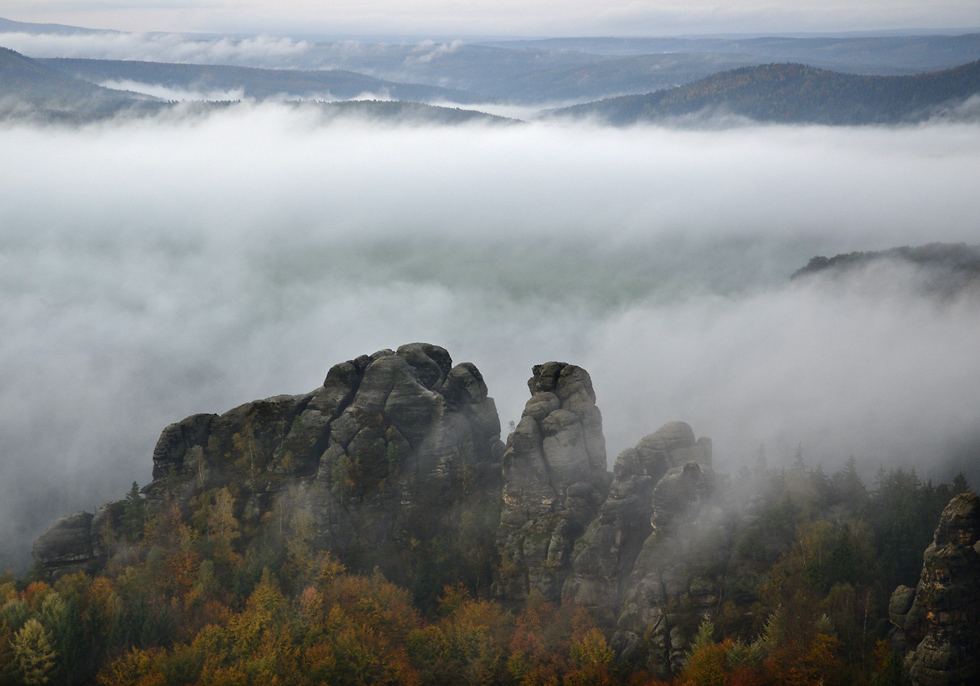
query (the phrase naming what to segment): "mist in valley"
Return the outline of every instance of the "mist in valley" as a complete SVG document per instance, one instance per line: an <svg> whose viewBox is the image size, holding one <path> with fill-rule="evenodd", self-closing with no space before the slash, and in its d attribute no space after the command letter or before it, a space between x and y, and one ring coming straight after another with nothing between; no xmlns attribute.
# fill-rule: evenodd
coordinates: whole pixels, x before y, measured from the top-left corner
<svg viewBox="0 0 980 686"><path fill-rule="evenodd" d="M609 459L667 421L681 418L714 441L716 467L724 472L754 462L763 445L771 464L785 464L800 447L808 462L833 468L853 454L868 476L879 466L916 466L922 476L949 479L979 438L980 310L975 290L938 294L922 289L924 276L909 265L883 262L836 277L788 278L811 257L935 241L978 243L980 131L975 125L935 122L917 126L843 128L733 124L699 129L642 127L610 129L584 123L438 126L323 119L312 108L244 104L206 114L183 111L75 127L7 123L0 134L0 402L0 567L28 565L28 541L59 516L121 498L132 482L149 482L152 448L163 427L195 412L222 412L255 398L313 390L335 362L413 341L434 342L482 370L504 427L520 418L532 365L557 358L589 369L603 416Z"/></svg>

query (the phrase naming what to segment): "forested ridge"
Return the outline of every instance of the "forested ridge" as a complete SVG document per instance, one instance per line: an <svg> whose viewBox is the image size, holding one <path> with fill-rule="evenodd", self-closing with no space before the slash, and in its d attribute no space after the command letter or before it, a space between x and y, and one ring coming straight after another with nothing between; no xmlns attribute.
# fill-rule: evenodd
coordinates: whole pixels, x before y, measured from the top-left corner
<svg viewBox="0 0 980 686"><path fill-rule="evenodd" d="M934 116L940 106L959 104L980 91L980 62L974 62L944 71L904 76L876 76L839 73L800 64L773 64L745 67L717 73L690 84L641 95L631 95L555 110L554 115L594 116L614 124L622 125L694 114L705 111L711 114L735 114L759 121L816 123L838 125L879 124L918 121Z"/></svg>
<svg viewBox="0 0 980 686"><path fill-rule="evenodd" d="M259 99L348 99L371 93L405 101L466 103L477 101L473 94L458 90L386 81L348 70L273 70L221 65L176 64L141 61L51 58L35 60L40 64L71 77L94 83L117 81L132 81L200 92L217 91L241 91L240 98Z"/></svg>

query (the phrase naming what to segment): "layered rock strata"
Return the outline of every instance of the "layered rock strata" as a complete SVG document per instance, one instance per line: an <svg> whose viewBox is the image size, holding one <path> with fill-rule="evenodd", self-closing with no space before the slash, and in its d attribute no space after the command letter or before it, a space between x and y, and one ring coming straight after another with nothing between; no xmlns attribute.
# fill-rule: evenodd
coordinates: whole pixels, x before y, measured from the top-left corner
<svg viewBox="0 0 980 686"><path fill-rule="evenodd" d="M32 550L33 558L40 562L50 578L55 579L67 574L96 571L104 564L110 553L110 532L120 529L123 501L117 501L103 506L94 513L80 512L57 519L34 543Z"/></svg>
<svg viewBox="0 0 980 686"><path fill-rule="evenodd" d="M92 524L93 514L85 512L80 512L57 519L34 543L31 551L35 559L42 562L50 575L55 578L67 573L88 570L97 558L93 544L93 529Z"/></svg>
<svg viewBox="0 0 980 686"><path fill-rule="evenodd" d="M354 570L380 568L389 578L431 598L466 573L469 581L503 601L519 603L536 594L550 601L571 600L592 610L611 633L623 659L665 675L676 670L701 617L712 615L719 602L725 557L731 547L711 468L711 443L682 422L670 422L619 455L613 473L607 471L602 419L588 372L561 361L535 366L528 384L531 396L505 447L499 440L499 419L480 372L470 363L453 366L448 352L434 345L412 344L334 365L320 388L300 396L278 396L245 404L220 415L198 414L165 428L153 452L153 480L144 490L149 511L175 506L193 510L224 488L234 497L234 516L252 536L275 529L280 538L299 514L312 524L312 547L330 551ZM58 520L35 544L35 555L52 577L78 569L95 570L113 555L112 534L131 527L133 501L119 501L92 515L81 513Z"/></svg>
<svg viewBox="0 0 980 686"><path fill-rule="evenodd" d="M641 439L636 446L622 451L616 459L612 484L598 515L575 545L572 564L573 572L565 584L564 593L580 604L592 609L610 625L614 622L635 563L642 547L653 531L653 490L668 471L690 462L707 466L711 464L711 442L706 437L696 441L693 430L685 422L669 422L655 432Z"/></svg>
<svg viewBox="0 0 980 686"><path fill-rule="evenodd" d="M920 580L915 590L901 585L892 595L889 608L890 619L897 629L896 642L908 651L906 663L915 686L955 686L980 683L980 499L974 493L963 493L953 498L943 512L933 541L926 550Z"/></svg>
<svg viewBox="0 0 980 686"><path fill-rule="evenodd" d="M153 452L153 482L143 489L152 506L170 500L185 505L200 494L231 485L240 495L235 516L255 526L270 512L306 511L314 517L316 546L331 551L355 568L380 567L393 578L403 580L436 539L490 549L482 563L488 578L493 561L493 536L499 515L501 442L496 408L478 369L469 362L453 366L449 353L440 347L418 342L334 365L320 388L299 396L278 396L245 404L221 415L197 414L165 428ZM99 557L90 517L76 516L60 521L40 538L34 554L47 568L84 565ZM409 550L419 551L414 561L406 559Z"/></svg>
<svg viewBox="0 0 980 686"><path fill-rule="evenodd" d="M528 384L531 396L514 431L509 437L503 457L503 501L497 540L501 561L494 587L496 597L507 600L524 600L533 590L549 600L558 600L571 567L571 553L576 540L595 517L607 494L609 483L601 416L589 374L582 368L562 362L551 362L534 367Z"/></svg>

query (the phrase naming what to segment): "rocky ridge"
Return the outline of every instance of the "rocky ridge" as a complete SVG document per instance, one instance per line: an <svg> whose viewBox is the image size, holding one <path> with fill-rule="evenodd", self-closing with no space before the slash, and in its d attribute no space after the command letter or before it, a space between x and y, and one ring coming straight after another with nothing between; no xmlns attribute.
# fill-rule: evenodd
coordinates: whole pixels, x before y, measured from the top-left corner
<svg viewBox="0 0 980 686"><path fill-rule="evenodd" d="M745 537L760 526L758 514L771 504L761 490L746 500L733 497L732 479L712 472L712 443L683 422L669 422L617 456L612 472L607 471L602 419L589 373L574 365L554 361L533 367L523 417L503 444L495 405L477 367L468 363L454 365L446 350L420 342L350 360L332 367L322 386L304 395L275 397L246 404L219 415L195 415L164 429L153 453L153 481L142 490L150 512L176 507L194 513L226 491L244 538L306 522L311 547L327 551L355 571L379 570L389 579L411 589L417 600L434 599L446 583L462 583L515 608L535 598L587 607L602 627L623 664L665 677L683 670L701 621L719 616L726 601L758 597L766 576L739 562ZM964 494L951 501L928 552L918 589L899 587L890 603L896 643L906 648L915 682L929 686L968 683L976 674L976 650L980 620L980 506L976 496ZM116 534L126 526L127 500L59 519L34 543L35 558L50 579L79 570L95 572L126 553Z"/></svg>
<svg viewBox="0 0 980 686"><path fill-rule="evenodd" d="M495 405L477 368L468 362L454 366L448 353L439 347L418 342L334 365L320 388L299 396L278 396L242 405L221 415L197 414L165 428L153 452L153 481L143 489L152 510L174 500L182 507L225 486L238 491L236 515L243 523L257 526L274 511L281 517L309 513L315 522L314 544L359 569L381 568L390 578L410 583L412 574L423 575L427 557L422 553L437 539L491 550L501 489L499 423ZM83 513L60 519L34 543L34 554L51 576L104 564L108 552L94 543L105 538L122 503L112 503L94 516ZM474 561L488 578L492 558Z"/></svg>
<svg viewBox="0 0 980 686"><path fill-rule="evenodd" d="M704 565L706 545L722 556L710 535L719 526L709 438L696 439L689 425L672 421L619 455L612 473L608 472L602 419L588 372L562 361L536 365L528 384L531 396L506 445L499 440L499 418L479 370L469 362L453 366L449 353L437 346L415 343L334 365L320 388L300 396L278 396L245 404L221 415L197 414L165 428L153 452L153 481L142 490L151 511L174 504L186 510L223 487L235 490L235 517L255 531L271 518L312 516L315 547L329 551L354 570L380 569L389 578L415 588L427 582L434 590L465 576L503 602L519 604L534 596L558 602L568 598L591 609L615 634L615 643L626 658L664 674L679 666L698 621L683 621L667 609L684 599L701 615L711 613L719 593ZM113 532L120 528L125 501L118 501L92 514L80 513L60 519L35 542L34 555L51 578L81 569L96 571L113 556ZM452 562L438 567L436 549Z"/></svg>

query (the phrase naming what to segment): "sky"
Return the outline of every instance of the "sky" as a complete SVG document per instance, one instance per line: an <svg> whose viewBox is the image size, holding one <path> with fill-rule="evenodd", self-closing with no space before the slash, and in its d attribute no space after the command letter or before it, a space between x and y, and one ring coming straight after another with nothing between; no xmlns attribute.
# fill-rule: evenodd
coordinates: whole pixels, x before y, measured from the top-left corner
<svg viewBox="0 0 980 686"><path fill-rule="evenodd" d="M910 0L786 0L779 3L763 0L443 0L129 0L7 0L0 5L0 16L12 20L134 31L348 35L524 36L667 35L702 33L751 33L830 32L908 29L951 29L980 27L980 3L976 0L936 0L926 3Z"/></svg>
<svg viewBox="0 0 980 686"><path fill-rule="evenodd" d="M0 567L26 564L29 542L57 517L123 497L132 482L149 482L153 447L164 426L197 412L223 412L252 399L314 390L334 363L413 341L431 342L481 369L505 429L521 415L532 365L555 359L581 365L592 374L612 465L617 453L668 421L682 419L714 441L716 465L725 472L753 462L763 444L772 464L786 464L801 446L807 461L832 469L853 453L869 477L878 466L917 466L923 476L948 479L959 449L980 442L976 389L980 386L980 313L975 296L940 298L922 294L917 271L886 264L841 281L790 281L788 276L813 256L937 241L978 243L976 169L980 167L980 128L974 123L937 122L905 127L755 126L732 121L700 130L649 127L611 129L582 124L438 127L339 120L325 125L314 110L248 104L207 116L174 114L72 127L4 123L0 129L0 493Z"/></svg>

